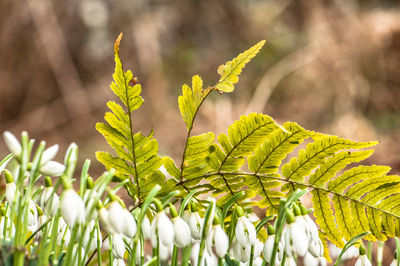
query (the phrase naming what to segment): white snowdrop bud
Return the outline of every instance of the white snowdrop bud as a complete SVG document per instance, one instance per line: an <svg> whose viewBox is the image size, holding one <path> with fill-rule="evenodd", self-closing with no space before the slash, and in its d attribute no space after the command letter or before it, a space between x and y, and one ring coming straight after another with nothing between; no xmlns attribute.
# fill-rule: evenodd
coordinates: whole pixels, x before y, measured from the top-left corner
<svg viewBox="0 0 400 266"><path fill-rule="evenodd" d="M187 209L185 210L184 211L182 215L182 218L185 222L189 224L189 220L191 212Z"/></svg>
<svg viewBox="0 0 400 266"><path fill-rule="evenodd" d="M106 208L102 207L98 210L98 211L100 223L109 234L115 233L113 229L109 224L108 219L108 210Z"/></svg>
<svg viewBox="0 0 400 266"><path fill-rule="evenodd" d="M203 223L202 219L198 213L199 212L193 212L190 214L189 221L189 227L191 231L191 236L196 240L200 240L201 236L202 225Z"/></svg>
<svg viewBox="0 0 400 266"><path fill-rule="evenodd" d="M120 203L117 201L113 201L108 208L108 223L111 228L112 228L113 232L120 234L123 234L129 238L132 238L136 233L137 227L136 222L132 215L129 211L122 207Z"/></svg>
<svg viewBox="0 0 400 266"><path fill-rule="evenodd" d="M122 259L114 259L113 262L113 266L124 266L126 265L124 260Z"/></svg>
<svg viewBox="0 0 400 266"><path fill-rule="evenodd" d="M316 238L311 238L309 241L309 243L308 252L315 257L322 257L324 252L324 247L322 242L320 238L314 239Z"/></svg>
<svg viewBox="0 0 400 266"><path fill-rule="evenodd" d="M94 250L97 249L97 243L99 239L100 241L100 248L102 244L102 241L101 232L98 231L96 227L95 229L95 221L93 220L91 220L87 225L85 229L84 235L82 240L85 247L89 245L89 252ZM91 236L92 233L92 238Z"/></svg>
<svg viewBox="0 0 400 266"><path fill-rule="evenodd" d="M233 246L233 253L235 258L240 261L240 262L245 263L249 260L250 256L251 246L247 245L248 246L242 246L240 242L236 240Z"/></svg>
<svg viewBox="0 0 400 266"><path fill-rule="evenodd" d="M397 259L393 259L393 260L390 265L391 266L397 266L398 264L398 260Z"/></svg>
<svg viewBox="0 0 400 266"><path fill-rule="evenodd" d="M264 258L268 263L270 263L275 240L275 236L274 234L272 235L268 235L268 236L264 244L263 251L262 250ZM277 253L275 259L275 265L280 265L281 261L283 257L283 247L281 243L279 241Z"/></svg>
<svg viewBox="0 0 400 266"><path fill-rule="evenodd" d="M137 225L135 220L133 216L128 210L124 208L123 211L123 215L122 217L124 221L123 229L122 231L125 236L129 238L133 238L135 236L137 229Z"/></svg>
<svg viewBox="0 0 400 266"><path fill-rule="evenodd" d="M161 242L159 246L159 250L160 260L163 261L167 261L170 256L172 252L172 246L173 248L172 241L170 244L166 245L165 245L162 243Z"/></svg>
<svg viewBox="0 0 400 266"><path fill-rule="evenodd" d="M4 140L7 147L10 151L12 153L17 157L19 157L21 154L22 149L21 146L20 142L17 139L10 131L5 131L3 134Z"/></svg>
<svg viewBox="0 0 400 266"><path fill-rule="evenodd" d="M60 216L58 225L57 244L60 245L63 241L65 246L68 246L70 241L71 235L71 233L67 225L62 217L61 218Z"/></svg>
<svg viewBox="0 0 400 266"><path fill-rule="evenodd" d="M118 201L114 201L107 207L108 213L108 219L107 217L108 224L111 228L113 233L121 234L123 231L124 224L124 220L122 217L124 216L122 207Z"/></svg>
<svg viewBox="0 0 400 266"><path fill-rule="evenodd" d="M190 229L188 225L181 217L177 216L178 217L173 218L172 222L174 227L174 244L179 247L181 248L186 246L190 244L191 242L191 233Z"/></svg>
<svg viewBox="0 0 400 266"><path fill-rule="evenodd" d="M38 226L38 215L36 207L36 206L31 199L29 202L29 207L27 223L28 231L29 231L33 232L37 230Z"/></svg>
<svg viewBox="0 0 400 266"><path fill-rule="evenodd" d="M59 146L56 144L46 149L42 154L40 165L44 165L53 159L56 155L59 149Z"/></svg>
<svg viewBox="0 0 400 266"><path fill-rule="evenodd" d="M235 234L238 242L243 246L251 246L255 245L256 241L256 231L254 225L244 216L242 216L238 218L237 223L235 229Z"/></svg>
<svg viewBox="0 0 400 266"><path fill-rule="evenodd" d="M51 187L46 187L42 192L39 202L40 205L46 215L51 217L55 215L58 209L59 205L59 197L54 191L53 187L49 186Z"/></svg>
<svg viewBox="0 0 400 266"><path fill-rule="evenodd" d="M143 236L145 240L149 240L151 236L151 228L150 221L147 216L148 215L145 215L143 220L141 228Z"/></svg>
<svg viewBox="0 0 400 266"><path fill-rule="evenodd" d="M308 247L308 243L304 243L305 239L307 242L308 238L308 237L305 232L304 228L299 225L299 224L294 222L295 220L292 213L289 212L288 215L287 221L288 225L287 225L284 237L286 253L291 256L293 256L295 252L298 256L303 256L306 254Z"/></svg>
<svg viewBox="0 0 400 266"><path fill-rule="evenodd" d="M288 256L286 260L285 266L297 266L297 264L293 257L292 256Z"/></svg>
<svg viewBox="0 0 400 266"><path fill-rule="evenodd" d="M77 223L83 223L85 220L85 209L84 204L82 200L79 196L73 189L70 188L63 191L61 202L61 214L64 219L68 225L72 227L73 226Z"/></svg>
<svg viewBox="0 0 400 266"><path fill-rule="evenodd" d="M153 247L157 247L157 235L161 245L162 243L164 246L168 246L173 241L174 237L174 227L171 221L167 216L164 211L159 211L155 216L151 224L151 242Z"/></svg>
<svg viewBox="0 0 400 266"><path fill-rule="evenodd" d="M11 204L13 201L15 196L16 190L16 184L13 182L9 183L7 183L6 186L6 197L7 201Z"/></svg>
<svg viewBox="0 0 400 266"><path fill-rule="evenodd" d="M48 176L61 176L63 173L65 169L65 166L62 164L54 161L50 161L40 167L40 170L41 174Z"/></svg>
<svg viewBox="0 0 400 266"><path fill-rule="evenodd" d="M319 266L319 259L314 257L313 255L308 252L307 252L304 258L304 265L311 266Z"/></svg>
<svg viewBox="0 0 400 266"><path fill-rule="evenodd" d="M125 244L120 234L112 234L112 251L115 258L119 259L123 259L125 252Z"/></svg>
<svg viewBox="0 0 400 266"><path fill-rule="evenodd" d="M212 247L215 247L215 251L218 257L220 258L224 257L228 250L229 246L229 240L225 232L222 228L220 224L218 224L213 226L211 231L210 232L207 236L206 242L206 246L209 253L210 254L212 254Z"/></svg>

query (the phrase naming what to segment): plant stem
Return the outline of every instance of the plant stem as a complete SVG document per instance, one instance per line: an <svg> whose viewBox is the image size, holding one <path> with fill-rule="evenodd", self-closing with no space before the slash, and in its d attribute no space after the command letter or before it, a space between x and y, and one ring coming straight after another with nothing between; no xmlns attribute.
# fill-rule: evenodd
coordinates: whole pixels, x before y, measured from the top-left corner
<svg viewBox="0 0 400 266"><path fill-rule="evenodd" d="M377 258L377 266L382 266L383 252L384 246L384 242L382 241L378 241Z"/></svg>

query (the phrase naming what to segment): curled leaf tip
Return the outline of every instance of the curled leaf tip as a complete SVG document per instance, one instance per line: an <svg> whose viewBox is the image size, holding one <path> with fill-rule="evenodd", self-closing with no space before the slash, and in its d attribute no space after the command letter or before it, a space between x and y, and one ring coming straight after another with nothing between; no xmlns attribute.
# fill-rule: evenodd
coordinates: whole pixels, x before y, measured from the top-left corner
<svg viewBox="0 0 400 266"><path fill-rule="evenodd" d="M119 53L119 47L121 40L123 36L123 35L122 31L117 38L114 45L114 51L116 54Z"/></svg>

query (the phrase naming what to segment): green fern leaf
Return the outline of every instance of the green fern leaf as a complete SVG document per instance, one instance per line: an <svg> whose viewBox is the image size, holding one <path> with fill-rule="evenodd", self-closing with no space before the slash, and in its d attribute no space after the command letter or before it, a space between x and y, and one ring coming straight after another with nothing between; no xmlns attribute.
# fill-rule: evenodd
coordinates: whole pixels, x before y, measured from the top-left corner
<svg viewBox="0 0 400 266"><path fill-rule="evenodd" d="M377 142L356 142L346 139L341 138L334 136L326 136L319 139L314 142L307 145L306 149L301 150L298 155L298 157L292 158L290 162L282 166L282 173L286 178L286 180L290 180L298 182L304 182L304 178L310 174L312 170L319 166L320 163L326 158L333 155L337 151L345 149L358 149L373 146L377 144ZM283 191L292 190L296 187L292 184L287 184L282 187Z"/></svg>
<svg viewBox="0 0 400 266"><path fill-rule="evenodd" d="M271 174L277 172L282 161L291 151L301 143L302 143L304 139L308 137L307 131L305 130L297 124L292 122L288 122L283 125L283 129L279 129L273 132L266 142L259 146L259 148L255 151L254 155L248 157L249 170L255 173L267 174Z"/></svg>
<svg viewBox="0 0 400 266"><path fill-rule="evenodd" d="M110 146L116 151L118 158L106 152L97 152L96 157L108 170L112 168L116 170L115 176L121 180L129 178L130 182L126 184L128 191L133 198L141 201L149 191L148 185L153 185L164 182L165 178L161 173L153 174L162 164L161 158L157 156L158 150L158 142L153 137L153 131L147 137L140 132L135 133L133 130L132 112L138 108L143 104L143 100L141 96L141 84L136 84L136 80L131 71L124 71L121 60L119 56L119 45L122 37L122 33L118 38L114 46L115 64L115 72L113 75L113 81L110 86L111 89L122 102L123 106L113 101L106 103L110 110L104 117L107 123L97 123L96 128L105 138ZM160 180L154 180L156 176ZM142 184L145 187L141 188Z"/></svg>
<svg viewBox="0 0 400 266"><path fill-rule="evenodd" d="M334 244L340 248L344 245L342 238L337 234L336 224L334 219L333 212L330 206L330 199L327 192L324 192L317 189L311 191L312 195L313 195L312 200L314 208L315 208L314 215L318 224L319 224L321 228L327 236L330 241Z"/></svg>
<svg viewBox="0 0 400 266"><path fill-rule="evenodd" d="M215 86L216 89L223 92L232 92L234 89L234 84L238 83L240 73L245 66L252 58L256 56L259 51L265 43L265 41L261 41L244 52L240 54L235 58L231 61L228 61L225 65L221 65L218 69L218 72L221 76L218 82Z"/></svg>

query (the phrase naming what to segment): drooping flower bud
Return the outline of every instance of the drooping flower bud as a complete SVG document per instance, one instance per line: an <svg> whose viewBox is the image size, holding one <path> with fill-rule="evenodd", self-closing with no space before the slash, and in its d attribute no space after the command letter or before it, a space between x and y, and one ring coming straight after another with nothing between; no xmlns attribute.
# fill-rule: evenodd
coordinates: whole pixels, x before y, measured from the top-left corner
<svg viewBox="0 0 400 266"><path fill-rule="evenodd" d="M210 255L212 252L212 248L215 247L215 251L217 256L220 258L224 257L228 250L229 246L229 241L228 237L225 232L222 228L220 224L217 222L218 223L214 224L212 228L207 237L206 244L207 249Z"/></svg>
<svg viewBox="0 0 400 266"><path fill-rule="evenodd" d="M119 259L123 259L125 252L125 244L120 234L112 234L112 251L115 258Z"/></svg>
<svg viewBox="0 0 400 266"><path fill-rule="evenodd" d="M355 266L372 266L372 265L367 256L365 251L365 247L361 244L359 248L359 256L355 264Z"/></svg>
<svg viewBox="0 0 400 266"><path fill-rule="evenodd" d="M237 240L242 246L251 246L255 245L256 241L256 231L254 225L243 215L243 211L241 214L239 210L238 215L240 216L237 221L236 227L235 228L235 232ZM242 214L241 216L239 215Z"/></svg>
<svg viewBox="0 0 400 266"><path fill-rule="evenodd" d="M201 236L201 232L203 223L203 219L200 216L198 212L193 212L190 214L189 221L189 227L191 231L191 235L193 239L198 240L200 240Z"/></svg>
<svg viewBox="0 0 400 266"><path fill-rule="evenodd" d="M61 204L61 214L64 219L68 225L72 227L73 226L77 223L83 223L85 220L85 209L84 204L81 198L72 188L67 188L69 189L64 190L62 195Z"/></svg>
<svg viewBox="0 0 400 266"><path fill-rule="evenodd" d="M21 154L22 149L21 146L20 142L17 139L10 131L5 131L3 134L4 140L6 145L10 151L12 153L17 157L19 157Z"/></svg>
<svg viewBox="0 0 400 266"><path fill-rule="evenodd" d="M46 164L53 159L56 155L59 149L59 146L56 144L46 149L42 154L40 165L42 166Z"/></svg>
<svg viewBox="0 0 400 266"><path fill-rule="evenodd" d="M287 220L287 225L284 238L285 244L285 248L286 252L289 256L293 256L295 252L298 256L303 256L306 254L308 247L308 243L304 244L306 243L303 242L308 240L308 236L307 236L303 227L302 227L297 223L295 223L295 219L293 213L290 211L288 211Z"/></svg>
<svg viewBox="0 0 400 266"><path fill-rule="evenodd" d="M65 169L65 167L63 164L53 161L48 161L47 163L40 167L40 170L41 174L48 176L61 176L63 173Z"/></svg>
<svg viewBox="0 0 400 266"><path fill-rule="evenodd" d="M154 201L156 205L157 211L158 211L153 220L151 224L151 242L153 247L154 247L158 246L157 245L158 240L161 246L162 243L162 245L167 246L171 244L174 238L174 227L171 221L165 213L161 206L161 202L159 200L155 199Z"/></svg>
<svg viewBox="0 0 400 266"><path fill-rule="evenodd" d="M179 247L185 247L190 244L192 239L191 237L191 233L190 229L188 225L181 217L178 216L174 218L173 217L172 221L174 229L174 244Z"/></svg>

